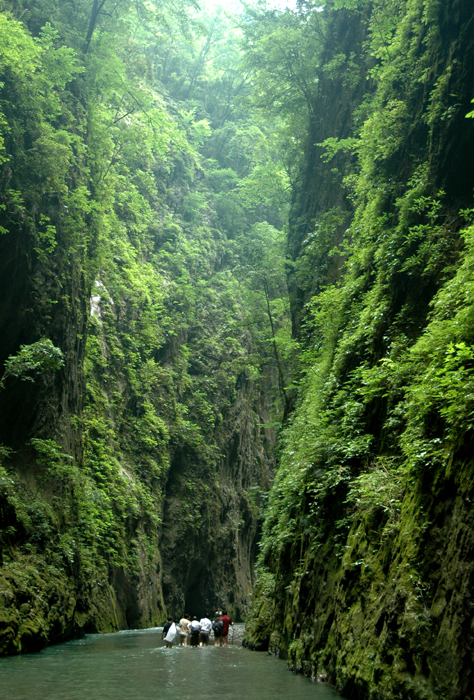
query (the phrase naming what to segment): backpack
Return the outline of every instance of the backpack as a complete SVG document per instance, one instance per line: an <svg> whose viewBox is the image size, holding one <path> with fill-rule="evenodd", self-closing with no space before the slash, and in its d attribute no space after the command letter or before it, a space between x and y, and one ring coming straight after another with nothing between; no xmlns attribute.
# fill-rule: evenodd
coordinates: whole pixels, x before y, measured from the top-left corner
<svg viewBox="0 0 474 700"><path fill-rule="evenodd" d="M224 627L224 622L220 619L215 619L212 625L212 628L217 635L221 635Z"/></svg>

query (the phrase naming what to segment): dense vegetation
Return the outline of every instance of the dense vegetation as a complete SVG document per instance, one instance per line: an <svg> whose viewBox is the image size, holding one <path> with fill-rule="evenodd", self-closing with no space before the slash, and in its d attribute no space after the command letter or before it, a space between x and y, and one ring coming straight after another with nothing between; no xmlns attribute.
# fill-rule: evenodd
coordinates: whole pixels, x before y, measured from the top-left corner
<svg viewBox="0 0 474 700"><path fill-rule="evenodd" d="M322 6L306 0L282 12L257 1L235 16L182 2L82 0L72 3L3 1L0 6L0 188L1 357L5 372L0 383L1 493L0 650L4 653L33 649L82 631L151 625L186 605L200 611L220 603L243 616L250 602L260 509L265 508L255 592L247 623L246 644L287 657L291 668L332 681L348 698L458 699L472 690L472 596L474 544L471 525L474 328L471 288L474 259L473 156L474 22L469 0L331 0Z"/></svg>
<svg viewBox="0 0 474 700"><path fill-rule="evenodd" d="M2 553L0 648L4 653L37 648L80 631L157 624L167 611L182 615L185 603L197 613L224 603L237 617L245 612L251 590L259 495L268 488L276 421L280 417L289 349L289 318L280 239L287 198L274 198L287 186L274 150L271 122L252 118L244 100L250 79L237 71L239 47L228 38L234 24L219 11L208 16L185 4L83 2L75 3L3 3L1 19L1 141L2 355L6 366L0 395L2 447L1 497ZM255 180L273 182L273 189L256 191Z"/></svg>
<svg viewBox="0 0 474 700"><path fill-rule="evenodd" d="M285 655L293 668L330 679L349 698L461 698L472 689L472 493L473 489L472 436L472 262L473 126L469 116L474 88L472 14L469 3L420 0L378 2L335 2L318 13L306 6L299 17L263 15L268 27L256 40L251 59L259 68L263 109L288 108L291 131L308 135L294 191L289 230L290 284L294 325L301 345L294 409L282 433L279 465L266 514L255 599L247 627L247 644ZM265 66L259 62L266 42L274 42L281 59ZM291 46L311 47L312 53L301 50L285 76L284 56L291 56Z"/></svg>

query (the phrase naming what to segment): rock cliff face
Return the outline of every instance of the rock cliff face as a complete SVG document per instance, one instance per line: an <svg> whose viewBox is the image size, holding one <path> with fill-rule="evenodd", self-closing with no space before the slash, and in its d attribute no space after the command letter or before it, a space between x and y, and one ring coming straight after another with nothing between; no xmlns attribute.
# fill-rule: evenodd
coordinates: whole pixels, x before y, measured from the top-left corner
<svg viewBox="0 0 474 700"><path fill-rule="evenodd" d="M45 645L95 630L106 631L127 627L146 626L161 621L164 609L159 578L155 574L159 556L155 551L151 567L141 551L142 567L132 574L124 566L108 565L99 570L96 562L84 561L86 552L79 541L83 517L81 502L90 488L98 498L97 489L81 473L84 468L82 429L77 417L82 416L86 386L83 369L89 307L84 280L76 266L57 271L39 264L27 235L21 236L19 245L17 230L1 237L1 256L6 274L2 276L2 308L1 353L3 361L17 350L20 343L27 344L42 336L48 336L64 350L65 363L59 374L39 376L34 383L8 377L0 397L0 440L2 444L1 543L0 557L1 573L0 652L39 651ZM61 287L62 301L45 314L44 285L53 299L55 286ZM139 520L125 535L127 547L143 525Z"/></svg>
<svg viewBox="0 0 474 700"><path fill-rule="evenodd" d="M324 86L316 111L325 127L317 127L310 141L356 136L356 162L339 152L337 168L350 175L354 203L348 206L338 192L341 183L332 161L326 164L319 159L320 149L311 148L294 203L289 249L296 264L292 275L294 327L311 352L282 444L280 461L266 516L256 592L247 625L245 644L287 657L290 668L331 681L347 698L462 698L472 690L472 586L474 551L472 520L473 477L471 407L473 323L469 296L472 285L472 229L467 209L473 206L473 122L466 118L474 92L472 13L468 1L387 3L371 10L364 62L368 71L362 110L360 91L341 88L340 99L329 101L335 85ZM334 15L332 33L349 26L345 55L363 56L361 18L343 10ZM346 212L344 222L334 217L324 240L324 216L336 206ZM343 238L342 228L347 229L344 249L336 256L327 252ZM360 120L358 126L340 118L346 108ZM297 273L314 263L313 278ZM374 38L377 27L384 35L383 46Z"/></svg>
<svg viewBox="0 0 474 700"><path fill-rule="evenodd" d="M158 343L151 350L162 358L137 369L149 373L146 395L127 373L126 362L131 331L137 334L136 317L147 313L146 303L134 309L129 296L121 296L110 277L92 287L90 305L84 301L84 287L71 290L72 281L65 279L65 305L73 294L73 309L54 305L54 315L48 319L37 308L33 292L25 298L25 289L33 288L34 271L21 285L10 284L5 276L4 305L21 310L15 326L6 314L2 350L4 360L20 344L48 334L63 350L67 361L59 373L39 377L34 383L8 378L0 398L2 408L0 430L3 453L1 509L2 541L2 574L1 653L27 652L87 631L103 631L160 624L166 612L179 615L187 608L198 615L224 604L238 620L246 611L252 591L260 493L268 488L275 432L260 425L270 421L271 372L264 381L249 379L244 369L235 375L228 365L219 378L217 365L190 369L201 383L212 382L214 416L210 416L205 393L199 392L200 406L189 386L187 360L183 360L182 349L191 346L190 366L195 360L189 333L160 350ZM5 269L15 267L14 233L1 239ZM176 415L177 393L182 407L195 422L181 422ZM31 325L30 316L44 319L39 329ZM161 407L158 416L150 413L152 402ZM30 306L29 315L21 322L24 306ZM198 342L207 338L204 329ZM45 275L37 261L38 274Z"/></svg>
<svg viewBox="0 0 474 700"><path fill-rule="evenodd" d="M224 603L236 618L244 615L251 593L261 491L266 490L273 461L274 429L261 427L273 420L275 363L268 353L262 315L248 318L248 285L232 273L238 262L235 243L220 229L214 201L218 197L205 181L199 144L209 123L177 115L175 102L168 112L156 95L156 85L146 87L149 110L137 96L122 114L125 103L142 78L142 68L127 59L128 24L113 20L98 41L98 54L81 39L89 8L86 2L72 18L67 5L38 4L14 18L19 6L12 2L10 14L0 13L0 39L7 48L0 58L1 123L0 156L0 365L48 338L65 359L60 370L25 363L21 372L4 377L0 390L0 655L29 651L87 632L157 625L171 614L210 612ZM122 69L120 88L109 78ZM104 65L102 50L112 59L113 69ZM213 175L219 180L219 166L213 161Z"/></svg>
<svg viewBox="0 0 474 700"><path fill-rule="evenodd" d="M167 614L203 614L224 605L237 620L246 612L252 592L260 494L268 488L274 433L260 426L269 421L271 408L267 386L240 373L235 379L228 370L213 407L220 416L201 425L208 443L204 446L197 423L177 426L170 403L176 400L168 377L173 372L181 382L186 375L179 349L190 340L184 336L152 371L163 371L167 379L155 383L163 422L152 418L146 400L126 376L124 360L127 350L123 345L135 312L102 284L93 286L90 309L81 296L75 312L66 314L56 305L51 325L31 330L28 317L11 342L6 331L2 348L4 359L19 345L46 333L65 351L66 363L57 375L41 377L32 383L8 377L1 398L2 487L1 502L2 554L1 563L1 653L38 650L48 644L91 631L102 631L158 625ZM197 408L183 388L182 400L192 413ZM2 260L13 265L5 236ZM216 377L211 366L199 377ZM20 299L11 299L11 307L23 309ZM5 302L16 287L5 287ZM34 298L30 297L31 313L35 316ZM166 434L171 423L176 435Z"/></svg>
<svg viewBox="0 0 474 700"><path fill-rule="evenodd" d="M318 101L309 117L307 140L302 171L293 189L293 199L289 218L288 255L297 264L288 270L288 283L290 294L294 336L300 337L301 333L301 321L304 314L304 305L326 285L335 282L341 275L342 262L341 255L329 255L330 251L342 242L353 208L347 189L343 185L344 177L350 174L354 158L338 152L330 162L323 161L321 144L328 138L346 139L353 136L355 124L355 107L374 90L373 82L366 78L373 60L363 52L363 46L367 38L367 12L347 12L335 14L328 20L329 40L322 50L321 65L330 65L336 56L351 57L350 64L343 64L342 70L336 72L322 71L318 78Z"/></svg>
<svg viewBox="0 0 474 700"><path fill-rule="evenodd" d="M224 418L219 437L222 452L217 473L213 474L211 479L201 474L192 453L176 453L171 462L164 503L163 530L161 549L164 564L163 591L168 608L176 615L186 610L195 615L212 614L217 608L226 609L238 621L244 619L251 601L254 581L254 569L259 521L260 494L268 489L272 464L269 458L274 438L271 431L260 427L262 422L269 422L271 410L268 387L262 387L260 396L248 381L239 381L235 401ZM197 489L207 491L207 496L201 500Z"/></svg>

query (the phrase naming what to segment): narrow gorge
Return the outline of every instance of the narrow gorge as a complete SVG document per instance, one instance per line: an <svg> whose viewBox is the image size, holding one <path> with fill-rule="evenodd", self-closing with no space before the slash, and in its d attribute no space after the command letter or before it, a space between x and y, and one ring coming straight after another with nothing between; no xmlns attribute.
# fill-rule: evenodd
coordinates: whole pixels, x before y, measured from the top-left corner
<svg viewBox="0 0 474 700"><path fill-rule="evenodd" d="M157 627L169 616L211 613L220 606L246 625L244 646L285 658L289 668L330 684L348 700L463 700L474 693L474 538L473 519L474 285L474 16L470 0L301 0L290 6L263 1L218 6L186 0L0 0L0 655L22 654L89 633Z"/></svg>

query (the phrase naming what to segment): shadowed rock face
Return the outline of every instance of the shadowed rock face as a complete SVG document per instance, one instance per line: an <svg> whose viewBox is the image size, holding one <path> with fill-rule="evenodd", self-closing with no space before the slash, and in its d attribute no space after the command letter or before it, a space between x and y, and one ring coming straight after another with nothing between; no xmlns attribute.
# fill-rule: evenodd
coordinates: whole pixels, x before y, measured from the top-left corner
<svg viewBox="0 0 474 700"><path fill-rule="evenodd" d="M251 600L254 579L253 568L257 550L259 493L267 490L272 462L268 459L274 440L272 432L259 426L268 421L270 407L265 386L257 396L248 383L241 383L238 389L236 399L221 427L219 439L222 445L222 456L215 474L199 476L199 465L193 463L193 454L176 453L172 461L167 482L164 506L161 551L163 562L163 595L168 610L175 616L182 615L185 611L192 615L213 614L217 608L225 608L236 621L244 618ZM212 496L199 502L189 484L198 475L201 485L211 491Z"/></svg>
<svg viewBox="0 0 474 700"><path fill-rule="evenodd" d="M134 574L123 567L110 566L89 576L81 560L71 553L71 562L64 562L64 554L55 551L61 538L68 537L68 528L74 525L67 506L75 501L69 484L53 479L43 483L45 469L38 464L32 448L19 449L6 463L15 478L15 491L36 519L37 525L26 525L11 504L12 489L0 499L0 525L13 533L3 539L1 566L2 586L0 629L0 654L39 650L48 644L91 632L143 627L159 624L167 612L178 616L188 609L193 614L212 614L218 606L226 606L234 619L241 619L248 607L251 596L258 524L258 492L268 487L272 435L259 426L269 418L263 395L249 400L249 387L241 387L222 429L222 458L217 472L205 470L192 454L176 451L167 475L164 502L157 494L157 507L163 507L162 535L157 532L152 556L143 550L139 554L139 566ZM65 379L58 380L56 394L48 391L48 387L25 387L37 400L37 421L41 423L45 404L55 416L57 396ZM146 519L137 517L127 525L124 542L125 552L148 525ZM21 426L21 437L36 433L23 420L30 420L29 403L24 394L21 403L24 411L16 413L15 424ZM7 386L10 398L25 390L22 384L13 382ZM58 431L69 423L64 414L57 418ZM199 488L199 492L186 488L190 478ZM74 435L66 433L69 445L75 446Z"/></svg>

